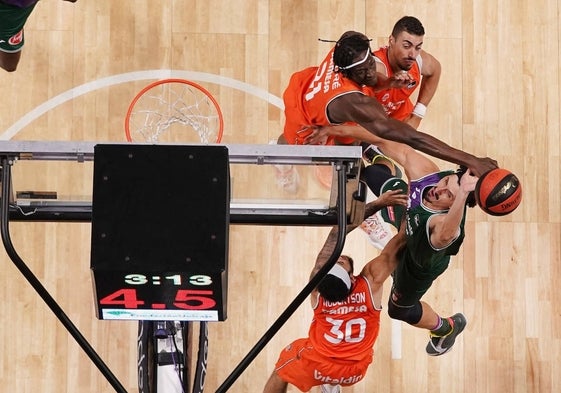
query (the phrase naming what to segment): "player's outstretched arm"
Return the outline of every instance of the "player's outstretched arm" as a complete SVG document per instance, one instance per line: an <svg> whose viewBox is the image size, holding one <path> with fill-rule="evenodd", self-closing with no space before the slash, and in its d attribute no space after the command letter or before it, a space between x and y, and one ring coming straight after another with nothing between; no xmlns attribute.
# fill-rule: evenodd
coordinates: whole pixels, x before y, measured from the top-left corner
<svg viewBox="0 0 561 393"><path fill-rule="evenodd" d="M366 205L364 217L367 218L383 208L392 205L406 205L407 201L407 196L398 190L392 190L384 193L378 198ZM339 230L337 226L334 226L329 233L325 242L316 259L316 262L311 272L310 279L315 276L328 260L335 250ZM346 228L346 235L356 228L357 228L357 225L348 225Z"/></svg>
<svg viewBox="0 0 561 393"><path fill-rule="evenodd" d="M327 132L331 135L340 135L353 138L359 140L368 140L368 142L379 147L384 154L392 159L405 169L405 172L408 179L417 179L429 173L440 171L438 167L431 159L415 150L411 146L401 143L384 139L372 134L362 127L358 125L336 125L334 126L327 126L321 127L321 131Z"/></svg>
<svg viewBox="0 0 561 393"><path fill-rule="evenodd" d="M472 175L469 169L462 175L460 182L460 186L451 207L446 214L435 215L429 222L430 242L435 248L443 248L449 245L457 238L460 232L460 227L464 214L466 202L470 192L474 191L478 178Z"/></svg>
<svg viewBox="0 0 561 393"><path fill-rule="evenodd" d="M475 175L480 176L484 173L497 167L496 161L489 158L479 158L471 154L452 147L440 140L428 134L416 130L406 123L387 117L379 103L371 97L358 93L352 93L335 98L328 106L328 112L331 120L335 123L355 122L359 124L371 133L381 138L406 144L415 149L437 158L465 166L471 169ZM317 131L313 134L316 138L320 136ZM307 141L314 144L313 137ZM372 143L370 139L366 140L361 140Z"/></svg>
<svg viewBox="0 0 561 393"><path fill-rule="evenodd" d="M405 246L406 242L405 229L405 225L401 225L400 231L388 243L383 249L380 254L367 263L362 269L361 274L367 278L371 284L373 293L377 292L382 286L385 281L395 269L397 266L399 253Z"/></svg>

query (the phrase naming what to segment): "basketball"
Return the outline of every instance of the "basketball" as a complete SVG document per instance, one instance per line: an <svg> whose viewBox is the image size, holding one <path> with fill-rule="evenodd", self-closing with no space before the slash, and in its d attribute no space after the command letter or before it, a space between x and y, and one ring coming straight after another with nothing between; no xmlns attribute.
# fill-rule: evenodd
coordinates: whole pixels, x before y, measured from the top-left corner
<svg viewBox="0 0 561 393"><path fill-rule="evenodd" d="M522 188L519 179L511 172L502 168L496 168L487 172L479 178L475 188L475 195L476 201L482 210L488 214L496 216L501 216L506 215L512 212L518 207L521 202L522 196Z"/></svg>

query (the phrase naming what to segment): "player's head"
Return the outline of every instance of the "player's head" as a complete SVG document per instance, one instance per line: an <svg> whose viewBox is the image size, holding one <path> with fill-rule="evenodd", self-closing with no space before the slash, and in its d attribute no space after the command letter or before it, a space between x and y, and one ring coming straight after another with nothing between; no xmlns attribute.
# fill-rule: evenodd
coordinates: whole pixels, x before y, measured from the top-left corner
<svg viewBox="0 0 561 393"><path fill-rule="evenodd" d="M424 36L425 32L424 28L421 22L416 17L410 16L404 16L396 22L392 30L391 34L393 37L397 37L403 32L418 36Z"/></svg>
<svg viewBox="0 0 561 393"><path fill-rule="evenodd" d="M377 84L376 62L371 50L370 43L370 39L362 33L351 31L344 33L336 43L333 55L334 64L338 72L360 85L373 86Z"/></svg>
<svg viewBox="0 0 561 393"><path fill-rule="evenodd" d="M448 210L453 204L460 189L460 182L461 178L467 169L462 167L457 171L445 176L433 187L425 191L423 195L423 203L427 206L435 210ZM474 192L470 192L466 201L466 205L470 207L475 206L475 199Z"/></svg>
<svg viewBox="0 0 561 393"><path fill-rule="evenodd" d="M396 66L403 70L408 71L414 63L421 50L425 33L424 27L418 19L412 16L404 16L396 22L389 38L389 55L391 66Z"/></svg>
<svg viewBox="0 0 561 393"><path fill-rule="evenodd" d="M342 300L346 299L350 292L352 285L352 275L354 267L354 262L352 258L346 255L341 255L336 263L318 285L317 289L321 296L325 299L332 302L342 301Z"/></svg>

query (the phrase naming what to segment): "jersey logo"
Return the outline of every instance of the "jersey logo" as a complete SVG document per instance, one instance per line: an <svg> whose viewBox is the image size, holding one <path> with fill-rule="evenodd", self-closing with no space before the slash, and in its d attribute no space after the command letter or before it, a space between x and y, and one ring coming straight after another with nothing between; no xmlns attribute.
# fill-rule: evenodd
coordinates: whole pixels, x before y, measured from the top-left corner
<svg viewBox="0 0 561 393"><path fill-rule="evenodd" d="M13 46L20 44L23 40L23 29L11 37L8 41L9 44Z"/></svg>
<svg viewBox="0 0 561 393"><path fill-rule="evenodd" d="M418 197L417 193L418 194L420 195L420 191L421 191L419 187L415 187L415 188L411 193L411 199L414 200L418 198Z"/></svg>

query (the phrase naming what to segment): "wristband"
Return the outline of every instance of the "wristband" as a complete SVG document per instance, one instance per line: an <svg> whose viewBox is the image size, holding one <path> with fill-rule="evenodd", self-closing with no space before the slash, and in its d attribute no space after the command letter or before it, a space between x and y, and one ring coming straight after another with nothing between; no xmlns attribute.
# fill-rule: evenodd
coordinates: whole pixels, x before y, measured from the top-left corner
<svg viewBox="0 0 561 393"><path fill-rule="evenodd" d="M412 112L414 115L422 119L423 119L426 114L427 108L425 105L419 102L417 102Z"/></svg>

